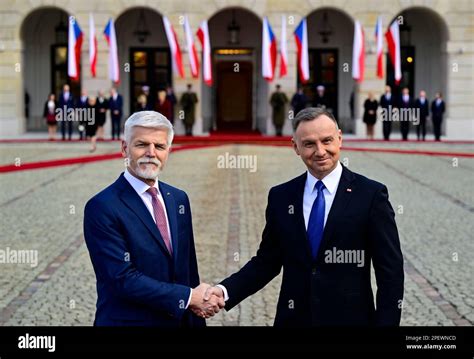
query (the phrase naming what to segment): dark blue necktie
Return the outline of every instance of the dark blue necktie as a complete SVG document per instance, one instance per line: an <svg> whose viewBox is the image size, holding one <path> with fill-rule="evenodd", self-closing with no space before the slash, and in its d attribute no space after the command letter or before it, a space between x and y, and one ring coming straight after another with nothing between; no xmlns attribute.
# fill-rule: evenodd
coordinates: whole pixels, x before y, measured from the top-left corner
<svg viewBox="0 0 474 359"><path fill-rule="evenodd" d="M318 251L323 235L324 228L325 206L325 200L324 196L323 191L325 187L322 181L318 181L315 186L317 192L317 196L313 204L310 215L308 224L307 233L310 244L312 256L313 259L316 259Z"/></svg>

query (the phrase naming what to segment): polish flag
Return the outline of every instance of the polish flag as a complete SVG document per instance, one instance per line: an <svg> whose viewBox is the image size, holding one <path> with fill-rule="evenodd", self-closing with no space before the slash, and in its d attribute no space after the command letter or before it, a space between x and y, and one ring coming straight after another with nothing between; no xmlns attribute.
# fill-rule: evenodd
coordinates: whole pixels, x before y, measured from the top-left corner
<svg viewBox="0 0 474 359"><path fill-rule="evenodd" d="M89 15L89 53L90 69L92 76L92 77L96 77L96 72L97 52L97 39L95 33L95 26L93 16L91 12Z"/></svg>
<svg viewBox="0 0 474 359"><path fill-rule="evenodd" d="M294 32L295 39L297 47L298 67L300 79L301 83L306 83L309 79L309 69L308 50L308 46L307 27L306 18L303 18Z"/></svg>
<svg viewBox="0 0 474 359"><path fill-rule="evenodd" d="M287 76L287 66L288 62L287 57L286 34L286 17L282 15L281 20L281 29L280 50L280 78L285 76L286 74Z"/></svg>
<svg viewBox="0 0 474 359"><path fill-rule="evenodd" d="M363 81L364 75L365 60L364 37L364 33L361 25L359 21L356 21L355 23L353 45L352 70L352 75L353 79L360 83Z"/></svg>
<svg viewBox="0 0 474 359"><path fill-rule="evenodd" d="M402 77L401 68L401 60L400 45L399 26L397 21L395 20L391 25L389 29L385 34L387 41L388 45L388 49L391 62L394 67L395 79L395 83L398 85L400 82Z"/></svg>
<svg viewBox="0 0 474 359"><path fill-rule="evenodd" d="M71 79L76 81L79 80L80 74L80 56L83 39L83 33L79 26L75 17L71 16L69 18L68 45L68 75Z"/></svg>
<svg viewBox="0 0 474 359"><path fill-rule="evenodd" d="M173 71L179 74L181 78L184 78L184 67L183 67L181 51L174 29L166 16L163 16L163 22L167 38L171 53L172 57Z"/></svg>
<svg viewBox="0 0 474 359"><path fill-rule="evenodd" d="M212 70L211 53L210 40L208 26L207 21L203 21L200 26L197 32L197 36L201 43L202 49L203 76L205 84L211 87L213 82L212 75Z"/></svg>
<svg viewBox="0 0 474 359"><path fill-rule="evenodd" d="M376 44L377 66L377 74L376 72L377 77L382 78L383 78L384 74L383 69L383 40L382 25L382 21L381 17L378 17L377 20L375 31Z"/></svg>
<svg viewBox="0 0 474 359"><path fill-rule="evenodd" d="M273 80L274 76L276 63L277 53L276 38L270 25L267 17L264 17L263 23L262 36L262 74L265 80L269 82Z"/></svg>
<svg viewBox="0 0 474 359"><path fill-rule="evenodd" d="M116 36L113 19L110 19L107 24L104 30L104 35L108 44L109 48L108 64L109 68L109 79L113 81L114 83L118 84L120 80L119 69L118 52Z"/></svg>
<svg viewBox="0 0 474 359"><path fill-rule="evenodd" d="M185 15L184 28L186 38L186 42L188 51L191 70L192 77L194 78L198 78L199 76L199 62L196 50L194 43L193 35L188 21L188 17L186 16Z"/></svg>

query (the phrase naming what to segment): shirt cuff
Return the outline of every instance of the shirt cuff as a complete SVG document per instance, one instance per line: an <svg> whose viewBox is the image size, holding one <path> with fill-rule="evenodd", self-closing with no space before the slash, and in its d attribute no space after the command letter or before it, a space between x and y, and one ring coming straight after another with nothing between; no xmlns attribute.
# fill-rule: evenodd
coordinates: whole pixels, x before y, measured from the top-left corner
<svg viewBox="0 0 474 359"><path fill-rule="evenodd" d="M224 301L227 301L229 298L227 290L223 285L219 284L217 284L216 287L221 288L224 294Z"/></svg>
<svg viewBox="0 0 474 359"><path fill-rule="evenodd" d="M185 308L186 310L189 306L191 301L192 295L192 288L190 288L190 292L187 304Z"/></svg>

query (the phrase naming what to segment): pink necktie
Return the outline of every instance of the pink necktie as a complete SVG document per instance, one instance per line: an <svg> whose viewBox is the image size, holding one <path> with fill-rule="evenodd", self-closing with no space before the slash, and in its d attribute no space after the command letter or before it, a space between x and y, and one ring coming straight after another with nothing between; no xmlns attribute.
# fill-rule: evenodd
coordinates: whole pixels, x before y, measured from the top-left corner
<svg viewBox="0 0 474 359"><path fill-rule="evenodd" d="M174 253L173 252L171 242L168 232L168 226L163 206L157 197L158 191L155 187L151 187L146 191L152 196L152 203L156 224L160 232L166 246L170 254Z"/></svg>

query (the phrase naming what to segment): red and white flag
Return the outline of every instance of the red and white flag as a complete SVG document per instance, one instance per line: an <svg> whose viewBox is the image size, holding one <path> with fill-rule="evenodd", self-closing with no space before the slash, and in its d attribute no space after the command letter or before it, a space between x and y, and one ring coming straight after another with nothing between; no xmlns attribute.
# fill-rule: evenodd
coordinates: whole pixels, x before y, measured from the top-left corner
<svg viewBox="0 0 474 359"><path fill-rule="evenodd" d="M96 77L96 72L97 52L97 40L95 32L95 26L93 16L91 12L89 15L89 55L90 69L92 76L92 77Z"/></svg>
<svg viewBox="0 0 474 359"><path fill-rule="evenodd" d="M275 72L277 53L276 38L270 25L267 17L264 17L262 31L262 76L269 82L273 80Z"/></svg>
<svg viewBox="0 0 474 359"><path fill-rule="evenodd" d="M163 16L163 22L171 54L172 58L173 70L174 72L179 74L181 78L184 78L184 70L182 60L182 56L180 47L174 29L166 16Z"/></svg>
<svg viewBox="0 0 474 359"><path fill-rule="evenodd" d="M190 64L191 72L193 78L198 78L199 76L199 62L196 50L194 43L193 32L192 34L191 30L187 16L185 16L184 23L184 25L183 23L186 39L187 49L188 51Z"/></svg>
<svg viewBox="0 0 474 359"><path fill-rule="evenodd" d="M80 76L80 60L81 50L83 39L83 33L79 26L75 17L71 16L69 18L68 47L68 76L75 81L79 80Z"/></svg>
<svg viewBox="0 0 474 359"><path fill-rule="evenodd" d="M393 67L394 65L395 83L398 85L400 82L402 77L401 68L401 61L400 44L399 25L396 19L391 25L389 29L385 35L387 40L389 56Z"/></svg>
<svg viewBox="0 0 474 359"><path fill-rule="evenodd" d="M384 74L383 69L383 41L382 24L382 20L380 16L377 19L377 21L375 31L376 46L377 64L377 70L376 74L378 78L383 78Z"/></svg>
<svg viewBox="0 0 474 359"><path fill-rule="evenodd" d="M120 80L120 76L118 54L117 42L114 24L114 20L110 19L107 24L104 30L104 35L108 44L109 48L108 64L109 70L109 79L113 81L114 83L118 84Z"/></svg>
<svg viewBox="0 0 474 359"><path fill-rule="evenodd" d="M360 83L364 80L365 55L364 36L364 32L361 25L359 21L356 20L354 30L353 50L352 65L352 75L353 79Z"/></svg>
<svg viewBox="0 0 474 359"><path fill-rule="evenodd" d="M287 67L288 63L286 40L287 42L286 35L286 16L283 15L281 18L281 28L280 49L280 77L284 77L287 73Z"/></svg>
<svg viewBox="0 0 474 359"><path fill-rule="evenodd" d="M210 40L208 26L207 21L203 21L200 26L197 32L197 36L201 43L202 49L203 76L205 84L211 87L213 82L212 75L212 70L211 53Z"/></svg>

